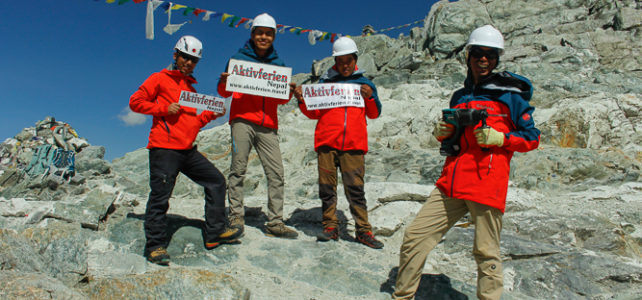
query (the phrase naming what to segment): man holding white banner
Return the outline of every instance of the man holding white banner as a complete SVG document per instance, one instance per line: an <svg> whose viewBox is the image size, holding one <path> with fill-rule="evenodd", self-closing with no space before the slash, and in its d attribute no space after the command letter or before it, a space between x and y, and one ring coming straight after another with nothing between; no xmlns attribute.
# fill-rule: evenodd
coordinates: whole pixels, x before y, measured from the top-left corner
<svg viewBox="0 0 642 300"><path fill-rule="evenodd" d="M204 244L207 249L212 249L221 244L235 240L242 232L237 229L227 229L225 211L225 178L217 168L197 150L194 142L200 129L209 122L224 114L224 110L218 113L204 111L199 114L195 108L180 105L181 92L185 91L198 95L192 85L196 83L192 73L202 55L202 43L193 36L182 36L175 46L174 61L169 67L151 75L130 98L129 104L132 111L153 116L153 122L147 147L149 151L150 183L151 190L146 208L144 225L146 240L145 255L150 262L162 265L169 264L167 227L168 223L166 214L169 208L169 200L172 193L177 175L181 172L198 184L204 187L205 199L205 236ZM195 96L194 101L203 101L205 97Z"/></svg>
<svg viewBox="0 0 642 300"><path fill-rule="evenodd" d="M245 213L243 201L243 183L246 172L250 150L254 147L262 164L268 183L268 221L264 229L266 235L271 236L294 239L298 236L297 232L285 226L283 219L284 191L284 171L277 132L278 128L277 106L289 102L294 83L289 83L289 75L285 74L283 68L271 68L276 66L285 67L284 63L278 56L273 46L276 32L276 22L270 15L263 13L253 19L250 40L234 55L228 65L227 72L222 73L218 85L218 94L224 97L232 97L229 122L232 136L232 158L229 177L228 196L230 207L230 225L243 231ZM231 85L234 80L233 76L243 76L260 78L270 83L268 87L256 87L247 91L243 89L229 90L236 87ZM232 64L236 61L249 62L253 67ZM272 96L262 93L268 89L276 94ZM256 63L263 64L263 67L256 67Z"/></svg>
<svg viewBox="0 0 642 300"><path fill-rule="evenodd" d="M371 225L368 220L368 214L364 189L365 157L368 149L366 117L373 119L378 118L381 112L381 106L375 85L363 75L363 71L356 68L358 50L354 41L346 37L340 37L333 45L334 66L321 77L321 84L305 85L296 88L295 95L299 102L299 107L303 114L312 119L318 120L315 132L315 150L318 154L319 192L322 204L324 230L316 237L320 241L339 240L339 222L336 215L337 197L336 191L337 179L337 167L340 168L346 197L349 203L351 213L355 221L356 241L378 250L385 245L374 237Z"/></svg>

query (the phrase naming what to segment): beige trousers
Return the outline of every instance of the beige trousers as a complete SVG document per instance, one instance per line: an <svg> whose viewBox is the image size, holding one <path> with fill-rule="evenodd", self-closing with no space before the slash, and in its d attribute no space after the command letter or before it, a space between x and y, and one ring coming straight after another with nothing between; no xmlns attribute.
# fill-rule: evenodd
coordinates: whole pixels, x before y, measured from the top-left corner
<svg viewBox="0 0 642 300"><path fill-rule="evenodd" d="M502 226L502 214L499 209L474 202L448 197L436 187L405 232L403 243L400 250L400 262L393 299L413 299L418 287L427 256L452 226L468 212L470 212L475 229L473 252L477 265L477 295L479 299L500 299L503 288L503 278L500 251L500 233Z"/></svg>
<svg viewBox="0 0 642 300"><path fill-rule="evenodd" d="M283 222L284 188L284 171L277 132L277 130L260 126L247 121L236 119L231 124L232 147L233 147L230 171L228 178L228 197L230 212L230 217L244 217L245 213L244 208L243 182L246 174L247 167L250 150L254 147L262 164L267 179L268 189L268 211L267 215L268 219L267 225L275 225Z"/></svg>

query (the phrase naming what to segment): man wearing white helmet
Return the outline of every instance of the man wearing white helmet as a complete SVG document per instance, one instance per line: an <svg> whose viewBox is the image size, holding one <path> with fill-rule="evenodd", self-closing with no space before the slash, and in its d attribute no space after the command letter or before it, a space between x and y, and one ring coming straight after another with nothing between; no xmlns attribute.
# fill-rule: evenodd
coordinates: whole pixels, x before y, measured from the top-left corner
<svg viewBox="0 0 642 300"><path fill-rule="evenodd" d="M209 122L224 114L205 111L199 114L194 108L180 106L178 102L182 91L196 92L193 86L196 82L192 74L196 65L202 56L202 43L193 36L182 36L177 43L173 55L174 61L169 67L151 75L130 98L130 107L132 111L153 116L153 122L147 147L149 149L150 185L151 190L146 208L144 225L146 240L145 255L150 262L167 266L169 262L167 228L167 219L166 214L169 207L169 200L179 171L204 188L205 196L205 238L204 243L206 248L213 249L221 243L233 240L242 233L236 229L226 229L225 204L225 178L217 168L198 151L194 143L199 130Z"/></svg>
<svg viewBox="0 0 642 300"><path fill-rule="evenodd" d="M227 92L226 87L228 72L223 72L220 77L218 85L218 94L226 98L232 96L229 123L231 127L232 145L232 158L229 177L228 196L230 207L230 222L232 227L243 230L245 222L245 214L243 200L243 183L246 172L250 150L254 147L261 161L268 182L268 221L264 229L267 236L271 236L294 239L298 236L297 232L285 226L283 219L284 191L284 172L278 137L278 122L277 107L288 102L289 98L285 100L235 92ZM245 44L232 58L247 61L281 66L285 66L273 46L276 33L276 22L270 15L263 13L253 19L250 39Z"/></svg>
<svg viewBox="0 0 642 300"><path fill-rule="evenodd" d="M375 85L363 75L364 71L357 69L358 49L354 41L347 37L342 37L333 43L333 54L336 63L320 78L320 83L350 83L359 84L364 107L357 107L351 106L317 110L307 110L304 100L301 87L296 88L295 96L299 101L299 107L303 114L312 119L318 120L315 132L315 150L318 154L319 194L322 201L323 224L324 230L316 237L320 241L338 240L339 234L339 221L336 216L337 196L336 190L337 180L337 168L341 169L341 174L344 185L345 194L350 206L350 211L355 221L356 233L356 241L373 248L379 249L383 247L383 243L377 240L372 233L372 227L368 220L368 214L364 188L365 162L365 155L368 151L367 128L366 117L373 119L378 118L381 112L381 106Z"/></svg>
<svg viewBox="0 0 642 300"><path fill-rule="evenodd" d="M532 95L532 85L527 78L508 72L493 73L505 48L502 34L492 26L486 25L472 31L466 46L468 73L463 88L454 93L450 102L450 109L463 109L486 110L488 115L486 121L464 127L458 142L459 150L448 154L441 175L436 183L436 187L405 232L400 252L400 262L393 299L413 299L417 289L427 256L452 226L469 212L475 229L473 252L477 265L477 295L479 299L500 299L503 288L503 278L500 251L500 234L506 201L511 159L514 152L526 152L538 148L540 132L535 126L532 116L534 109L528 102ZM433 133L439 142L454 136L455 127L441 120Z"/></svg>

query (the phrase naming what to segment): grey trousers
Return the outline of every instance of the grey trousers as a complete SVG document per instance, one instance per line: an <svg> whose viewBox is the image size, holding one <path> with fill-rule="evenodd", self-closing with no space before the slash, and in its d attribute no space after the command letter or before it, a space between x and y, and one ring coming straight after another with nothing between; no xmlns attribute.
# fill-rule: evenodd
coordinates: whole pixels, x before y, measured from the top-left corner
<svg viewBox="0 0 642 300"><path fill-rule="evenodd" d="M267 225L274 225L283 222L284 188L284 171L277 132L276 129L267 128L241 119L237 119L231 122L232 150L232 158L229 177L228 175L228 197L230 212L230 218L239 217L243 218L245 214L244 207L243 183L247 168L249 154L253 146L254 147L262 164L265 175L267 179L268 189L268 221Z"/></svg>

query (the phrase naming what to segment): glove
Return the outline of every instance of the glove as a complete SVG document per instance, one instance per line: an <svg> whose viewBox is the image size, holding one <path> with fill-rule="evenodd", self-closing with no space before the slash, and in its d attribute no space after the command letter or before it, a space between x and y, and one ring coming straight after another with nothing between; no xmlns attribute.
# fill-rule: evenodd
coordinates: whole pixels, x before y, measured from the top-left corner
<svg viewBox="0 0 642 300"><path fill-rule="evenodd" d="M498 131L490 127L485 128L479 128L474 131L476 139L478 145L484 148L487 148L491 146L495 146L499 147L503 146L505 138L504 133Z"/></svg>
<svg viewBox="0 0 642 300"><path fill-rule="evenodd" d="M440 142L446 139L451 136L454 132L455 129L454 125L447 123L443 121L439 121L435 127L433 132L433 136Z"/></svg>

